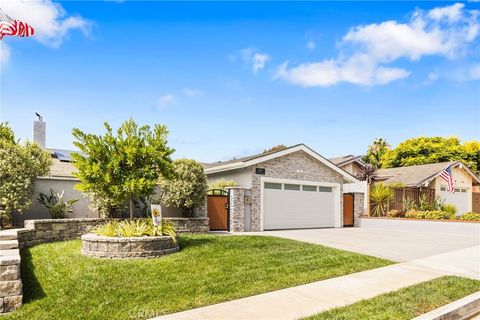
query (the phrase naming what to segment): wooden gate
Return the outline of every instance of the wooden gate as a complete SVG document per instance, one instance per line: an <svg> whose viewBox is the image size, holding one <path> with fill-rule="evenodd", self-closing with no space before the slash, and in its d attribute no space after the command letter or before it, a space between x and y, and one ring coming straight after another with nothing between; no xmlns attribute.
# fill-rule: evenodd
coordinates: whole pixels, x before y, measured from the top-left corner
<svg viewBox="0 0 480 320"><path fill-rule="evenodd" d="M354 226L354 195L352 194L344 194L343 197L343 226L345 227L349 227Z"/></svg>
<svg viewBox="0 0 480 320"><path fill-rule="evenodd" d="M208 190L207 210L209 219L210 230L215 231L229 231L229 223L228 219L229 213L229 195L227 191L219 189Z"/></svg>
<svg viewBox="0 0 480 320"><path fill-rule="evenodd" d="M473 192L472 195L472 211L478 213L480 213L480 193L477 193Z"/></svg>

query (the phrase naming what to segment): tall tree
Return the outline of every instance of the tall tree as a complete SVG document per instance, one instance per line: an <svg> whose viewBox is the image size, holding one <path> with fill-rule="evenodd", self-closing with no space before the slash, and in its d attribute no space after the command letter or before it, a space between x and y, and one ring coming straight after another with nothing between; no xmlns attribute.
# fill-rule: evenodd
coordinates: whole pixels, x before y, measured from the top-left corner
<svg viewBox="0 0 480 320"><path fill-rule="evenodd" d="M48 175L50 170L51 160L50 154L46 152L37 144L28 142L22 143L16 141L13 132L7 123L0 123L0 213L3 218L11 218L14 213L22 213L29 208L32 202L34 190L34 184L37 177Z"/></svg>
<svg viewBox="0 0 480 320"><path fill-rule="evenodd" d="M381 168L383 164L383 160L391 150L390 146L386 140L382 138L376 138L373 142L369 147L366 154L363 157L363 161L367 163L372 165L377 168Z"/></svg>
<svg viewBox="0 0 480 320"><path fill-rule="evenodd" d="M382 167L397 167L435 163L462 160L466 157L465 149L461 144L459 139L455 137L418 137L403 141L387 155L382 162ZM477 170L476 164L473 164L472 170Z"/></svg>
<svg viewBox="0 0 480 320"><path fill-rule="evenodd" d="M79 129L73 129L74 143L84 154L78 153L73 155L78 172L74 174L81 180L76 188L87 194L98 203L106 203L112 207L123 204L128 202L130 217L133 219L134 199L141 197L150 197L154 192L160 178L170 177L172 173L172 164L171 155L175 150L167 146L167 136L168 132L166 126L156 124L152 130L149 125L139 126L131 119L124 122L115 134L108 123L104 124L106 131L104 135L87 134Z"/></svg>

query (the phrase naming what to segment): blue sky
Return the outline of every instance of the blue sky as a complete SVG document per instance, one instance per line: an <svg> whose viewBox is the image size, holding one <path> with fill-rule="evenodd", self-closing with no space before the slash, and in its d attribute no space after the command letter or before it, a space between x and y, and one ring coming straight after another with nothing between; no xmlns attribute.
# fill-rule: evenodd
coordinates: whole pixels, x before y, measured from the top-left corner
<svg viewBox="0 0 480 320"><path fill-rule="evenodd" d="M13 7L7 0L0 0L0 7L8 14L32 24L38 32L34 38L3 38L1 54L0 119L11 124L19 138L31 140L34 111L41 113L47 122L47 147L72 148L71 128L76 127L89 132L102 133L104 120L115 126L132 116L138 123L165 123L170 131L169 142L177 151L174 157L188 157L203 161L212 161L254 153L277 144L305 143L325 156L363 153L374 138L383 136L393 145L414 136L455 135L464 140L480 139L480 44L479 17L480 3L430 2L346 2L268 3L109 2L58 2L56 7L46 0L37 8L24 4Z"/></svg>

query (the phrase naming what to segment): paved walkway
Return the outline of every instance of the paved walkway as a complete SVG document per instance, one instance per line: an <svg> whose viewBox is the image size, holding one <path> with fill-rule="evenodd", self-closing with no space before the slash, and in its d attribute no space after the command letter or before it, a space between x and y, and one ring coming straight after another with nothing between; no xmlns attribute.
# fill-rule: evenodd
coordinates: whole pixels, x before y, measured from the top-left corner
<svg viewBox="0 0 480 320"><path fill-rule="evenodd" d="M445 275L457 275L480 279L480 246L468 248L380 268L357 273L263 294L164 316L155 319L183 320L192 319L198 320L205 319L225 320L246 319L285 319L292 320L315 314L336 307L347 305L388 292Z"/></svg>

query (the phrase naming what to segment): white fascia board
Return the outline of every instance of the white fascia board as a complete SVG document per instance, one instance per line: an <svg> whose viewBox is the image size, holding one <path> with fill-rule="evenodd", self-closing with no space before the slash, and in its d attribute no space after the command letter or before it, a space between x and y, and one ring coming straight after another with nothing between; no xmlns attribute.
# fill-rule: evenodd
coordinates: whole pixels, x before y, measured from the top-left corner
<svg viewBox="0 0 480 320"><path fill-rule="evenodd" d="M286 155L299 151L303 151L322 163L331 169L342 175L347 181L352 182L357 182L358 180L353 176L344 170L340 168L308 147L302 144L302 145L295 146L287 149L263 156L258 157L248 161L229 164L219 166L207 169L205 169L205 173L208 174L232 170L243 168L251 166L267 161Z"/></svg>

